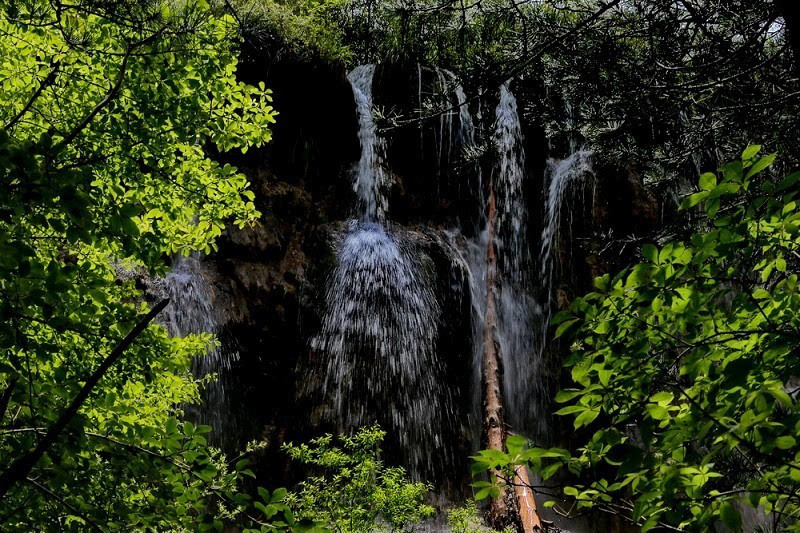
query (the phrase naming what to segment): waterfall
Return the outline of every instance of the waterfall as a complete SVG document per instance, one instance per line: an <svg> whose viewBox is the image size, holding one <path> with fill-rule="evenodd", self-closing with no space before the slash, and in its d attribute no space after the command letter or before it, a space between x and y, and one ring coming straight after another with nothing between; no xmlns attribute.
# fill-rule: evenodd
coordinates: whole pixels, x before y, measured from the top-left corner
<svg viewBox="0 0 800 533"><path fill-rule="evenodd" d="M434 127L432 132L435 144L437 181L441 187L442 178L452 179L452 166L457 147L468 154L476 148L473 120L469 109L467 96L456 74L448 70L437 67L427 69L418 64L418 93L420 118L432 115L438 116L438 127ZM433 79L427 92L423 92L425 71L432 71ZM425 148L425 128L420 125L420 147Z"/></svg>
<svg viewBox="0 0 800 533"><path fill-rule="evenodd" d="M593 151L575 148L571 155L566 159L558 161L554 160L549 160L547 176L549 184L546 193L546 218L541 238L540 263L540 277L546 304L544 308L545 314L543 322L544 334L549 324L549 320L554 307L553 296L553 278L555 267L555 257L558 244L563 210L565 206L569 209L568 194L571 185L576 184L592 172L592 161ZM571 219L571 210L569 214Z"/></svg>
<svg viewBox="0 0 800 533"><path fill-rule="evenodd" d="M369 221L382 221L388 208L388 202L384 193L387 183L386 175L383 168L385 152L384 141L378 134L373 114L373 105L372 88L376 65L361 65L351 71L348 77L352 87L357 110L359 125L359 138L361 146L361 156L355 173L356 177L353 187L358 199L361 219Z"/></svg>
<svg viewBox="0 0 800 533"><path fill-rule="evenodd" d="M525 156L522 140L522 129L516 100L507 83L500 87L500 98L496 111L495 142L499 157L494 182L494 189L497 200L497 245L502 267L499 287L497 292L498 324L497 339L503 364L504 397L508 423L518 432L534 435L544 430L545 417L542 411L546 393L538 348L542 310L538 303L530 293L530 251L527 239L528 216L523 193L523 181L525 177Z"/></svg>
<svg viewBox="0 0 800 533"><path fill-rule="evenodd" d="M475 237L465 238L460 229L451 230L447 234L451 250L457 255L466 271L468 278L471 309L472 349L471 359L472 372L470 418L469 423L473 452L478 450L482 440L483 419L482 410L482 373L484 350L483 341L486 313L487 281L487 260L488 232L484 227Z"/></svg>
<svg viewBox="0 0 800 533"><path fill-rule="evenodd" d="M385 175L383 168L383 142L377 134L372 114L372 81L375 65L356 67L350 74L360 126L361 156L355 171L354 188L359 197L360 219L350 221L339 246L337 263L328 280L325 293L326 311L318 334L310 340L311 349L321 355L321 391L329 406L328 416L343 432L377 421L398 441L406 462L415 476L448 467L455 444L446 438L457 423L451 393L444 382L443 367L436 349L440 307L431 283L406 243L405 232L390 231L384 221L388 205L381 193Z"/></svg>
<svg viewBox="0 0 800 533"><path fill-rule="evenodd" d="M458 106L459 120L459 126L458 139L463 149L468 150L474 149L476 144L475 139L475 130L472 116L469 109L468 102L463 86L460 84L456 84L454 91Z"/></svg>
<svg viewBox="0 0 800 533"><path fill-rule="evenodd" d="M213 302L214 291L209 279L210 275L204 263L196 256L175 258L171 272L165 277L154 281L154 289L160 296L169 298L171 303L165 308L160 317L161 322L172 336L182 337L192 334L208 333L218 335L220 331ZM198 409L192 409L199 423L211 425L216 430L209 436L219 442L232 435L233 419L230 415L228 395L226 388L228 373L239 358L239 351L228 343L220 344L217 338L217 344L210 346L208 353L194 360L193 373L198 378L203 378L216 373L216 379L207 383L203 391L203 405Z"/></svg>
<svg viewBox="0 0 800 533"><path fill-rule="evenodd" d="M443 163L447 165L445 168L449 170L449 164L452 155L453 127L453 111L451 110L452 104L450 100L450 86L449 82L454 76L453 74L440 68L436 68L437 84L436 88L438 92L440 109L439 118L438 151L438 162L437 171L441 174ZM438 181L441 183L441 176Z"/></svg>
<svg viewBox="0 0 800 533"><path fill-rule="evenodd" d="M378 224L352 221L339 251L338 263L329 281L326 294L327 310L319 335L312 340L312 348L326 355L323 392L331 401L340 430L350 430L378 419L385 429L399 439L410 466L416 471L433 468L437 461L446 462L446 444L442 437L443 428L450 424L455 416L447 390L440 382L442 370L435 348L440 310L433 288L418 272L418 266L391 234Z"/></svg>
<svg viewBox="0 0 800 533"><path fill-rule="evenodd" d="M498 205L497 218L498 235L500 239L500 253L503 263L503 272L507 280L514 283L524 283L530 256L527 240L527 213L522 188L525 175L525 155L522 143L521 125L517 107L517 102L507 83L500 87L500 100L496 110L496 122L495 141L499 158L494 187Z"/></svg>
<svg viewBox="0 0 800 533"><path fill-rule="evenodd" d="M417 253L412 232L393 227L388 219L387 176L384 140L379 136L374 119L372 90L375 64L356 67L348 77L351 82L360 129L361 156L353 172L353 188L357 196L357 215L337 238L337 261L328 278L324 296L326 310L317 332L310 340L317 377L309 380L323 398L322 417L343 432L377 421L397 440L406 465L419 478L453 461L455 429L460 423L446 379L447 371L437 351L442 310L426 260ZM455 257L452 269L467 271L472 308L473 444L479 445L482 362L487 293L487 250L490 245L497 249L499 270L494 290L497 312L496 340L503 367L503 392L506 420L516 432L540 438L546 429L548 396L543 356L552 304L553 266L561 220L571 185L591 167L591 151L577 150L568 160L550 163L545 211L546 220L532 231L525 199L526 162L518 104L507 82L499 88L499 101L495 111L493 139L498 158L491 175L497 207L494 241L490 243L485 213L474 221L477 227L448 232L450 254ZM451 174L450 158L456 148L466 152L477 150L475 126L465 91L452 73L436 68L430 94L423 94L422 67L418 65L420 110L432 103L443 111L434 127L435 151L442 176ZM486 209L480 165L474 164L478 188L470 192ZM540 234L542 239L538 262L532 257L529 236ZM535 298L543 295L544 306Z"/></svg>

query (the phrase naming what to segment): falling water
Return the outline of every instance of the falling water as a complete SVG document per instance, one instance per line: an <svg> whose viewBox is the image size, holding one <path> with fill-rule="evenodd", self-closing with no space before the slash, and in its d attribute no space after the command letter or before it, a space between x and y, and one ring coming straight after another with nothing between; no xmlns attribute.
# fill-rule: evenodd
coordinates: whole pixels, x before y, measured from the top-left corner
<svg viewBox="0 0 800 533"><path fill-rule="evenodd" d="M440 110L439 115L438 154L439 165L436 167L441 174L444 163L449 166L452 155L453 139L453 123L454 113L452 109L453 106L450 100L452 81L455 77L453 73L436 67L435 71L437 78L437 89L439 97L439 102Z"/></svg>
<svg viewBox="0 0 800 533"><path fill-rule="evenodd" d="M455 417L448 392L441 382L441 367L435 348L440 310L432 286L418 274L418 266L391 234L378 224L352 221L339 251L339 261L329 281L326 294L327 310L319 335L312 340L312 348L327 355L323 391L333 404L334 416L341 430L349 430L377 419L390 433L398 438L410 465L416 471L433 468L434 461L445 461L446 444L442 435L443 429Z"/></svg>
<svg viewBox="0 0 800 533"><path fill-rule="evenodd" d="M475 145L475 130L473 121L465 91L461 84L456 84L454 91L458 105L459 121L459 130L458 139L463 149L468 150L474 149Z"/></svg>
<svg viewBox="0 0 800 533"><path fill-rule="evenodd" d="M208 333L217 335L220 331L213 303L213 288L209 280L209 274L205 265L198 257L176 257L170 274L155 282L156 290L161 296L169 298L171 303L162 313L161 321L172 336L182 337L192 334ZM212 374L217 374L216 379L207 384L203 393L204 405L196 414L199 423L207 424L215 428L212 438L223 439L232 431L232 420L228 406L227 379L232 366L239 358L239 351L226 342L226 345L211 345L207 354L195 360L193 371L196 377L203 378Z"/></svg>
<svg viewBox="0 0 800 533"><path fill-rule="evenodd" d="M446 438L456 419L451 393L444 384L442 364L436 350L440 308L430 281L420 273L422 269L406 248L403 234L389 231L382 223L387 209L386 199L381 194L381 185L384 179L382 142L377 135L371 113L372 101L371 89L375 66L357 67L350 75L359 117L362 154L356 171L354 186L360 200L361 218L350 222L338 251L338 262L328 281L325 295L326 311L319 333L311 340L311 348L323 356L321 386L330 406L329 416L342 432L377 421L398 440L407 464L415 475L419 476L448 464L453 443Z"/></svg>
<svg viewBox="0 0 800 533"><path fill-rule="evenodd" d="M502 265L500 285L497 295L498 303L498 325L497 338L503 363L504 396L507 420L517 432L533 435L544 429L544 417L540 415L546 393L540 365L541 359L537 350L542 310L529 291L530 250L527 241L527 212L523 195L523 181L525 177L525 155L522 142L522 131L516 100L507 83L500 87L500 100L496 110L495 142L499 158L494 184L498 207L497 217L498 249Z"/></svg>
<svg viewBox="0 0 800 533"><path fill-rule="evenodd" d="M497 221L504 275L507 280L514 283L523 283L530 256L527 241L527 213L522 190L525 173L525 155L522 143L522 133L516 100L507 83L500 87L500 100L496 110L496 122L495 141L499 157L499 161L494 186L498 204Z"/></svg>
<svg viewBox="0 0 800 533"><path fill-rule="evenodd" d="M488 231L484 228L473 238L464 238L460 229L452 230L447 234L451 250L459 257L467 273L471 306L472 352L472 372L470 418L469 422L473 451L477 451L482 441L481 434L483 426L483 418L481 410L482 400L482 371L484 352L483 338L485 325L487 289L487 261Z"/></svg>
<svg viewBox="0 0 800 533"><path fill-rule="evenodd" d="M384 141L378 134L377 128L373 115L373 105L372 88L376 65L361 65L351 71L348 77L352 87L359 121L359 138L361 146L361 156L355 173L356 177L353 187L359 202L360 216L363 220L372 221L382 221L388 208L388 202L384 193L387 183L386 174L383 168L385 150Z"/></svg>
<svg viewBox="0 0 800 533"><path fill-rule="evenodd" d="M569 158L560 161L550 160L547 174L549 181L546 198L546 218L541 240L540 263L540 275L544 296L546 300L543 328L547 328L554 305L553 300L553 290L554 260L559 240L559 236L562 219L562 212L565 206L569 208L567 198L571 185L578 185L592 170L592 151L583 149L576 149Z"/></svg>

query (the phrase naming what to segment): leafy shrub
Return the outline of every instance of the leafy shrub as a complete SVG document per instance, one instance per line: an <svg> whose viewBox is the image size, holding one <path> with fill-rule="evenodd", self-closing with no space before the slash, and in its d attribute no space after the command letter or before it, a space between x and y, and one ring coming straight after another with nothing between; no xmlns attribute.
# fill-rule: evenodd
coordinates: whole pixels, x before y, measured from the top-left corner
<svg viewBox="0 0 800 533"><path fill-rule="evenodd" d="M351 58L351 52L343 43L341 30L335 23L336 14L339 7L344 4L346 0L302 0L287 2L272 0L239 0L233 4L246 39L250 44L263 47L276 57L287 54L304 59L321 59L334 62L348 62Z"/></svg>
<svg viewBox="0 0 800 533"><path fill-rule="evenodd" d="M430 517L434 514L434 508L423 503L425 495L433 488L429 484L409 481L405 469L385 466L380 460L380 445L386 433L375 426L361 429L353 437L327 435L313 440L308 444L297 445L290 443L283 446L292 459L320 471L302 483L298 490L287 496L287 503L294 511L296 516L324 524L332 530L340 532L361 532L381 530L394 531L404 531L423 519Z"/></svg>

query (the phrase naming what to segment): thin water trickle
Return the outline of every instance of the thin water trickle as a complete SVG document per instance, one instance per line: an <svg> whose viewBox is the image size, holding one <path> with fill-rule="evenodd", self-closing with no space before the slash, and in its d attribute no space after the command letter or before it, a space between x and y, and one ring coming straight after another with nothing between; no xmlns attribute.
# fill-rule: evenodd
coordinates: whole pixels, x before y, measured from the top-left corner
<svg viewBox="0 0 800 533"><path fill-rule="evenodd" d="M484 353L483 337L484 333L486 312L487 282L487 263L488 231L484 228L475 237L465 238L459 229L449 231L447 235L451 249L459 258L467 275L471 308L472 350L471 358L472 374L472 382L470 386L472 402L470 409L470 429L473 451L477 451L482 441L481 435L483 424L483 417L481 413L482 397L482 368Z"/></svg>
<svg viewBox="0 0 800 533"><path fill-rule="evenodd" d="M593 152L589 150L576 148L568 158L560 161L554 160L549 161L547 174L548 182L546 201L546 218L541 239L540 262L540 277L546 302L544 307L545 317L543 321L543 326L546 330L554 307L553 296L553 282L555 267L555 259L559 240L563 208L570 209L569 197L568 193L571 187L580 185L583 179L592 172L592 162Z"/></svg>

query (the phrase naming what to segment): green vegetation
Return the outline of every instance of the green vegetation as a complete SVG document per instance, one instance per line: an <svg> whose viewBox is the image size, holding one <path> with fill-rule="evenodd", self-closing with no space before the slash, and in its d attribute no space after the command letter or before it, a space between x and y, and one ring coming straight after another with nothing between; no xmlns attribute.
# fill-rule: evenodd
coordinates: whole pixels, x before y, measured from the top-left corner
<svg viewBox="0 0 800 533"><path fill-rule="evenodd" d="M786 155L787 165L798 165L798 42L784 1L514 2L507 0L235 0L229 2L0 0L0 530L190 531L406 531L437 514L425 497L434 488L381 461L384 432L375 426L341 438L329 435L282 449L311 476L293 489L266 490L251 469L251 449L232 461L206 441L211 428L186 422L184 409L199 403L204 380L191 375L192 362L218 342L209 334L170 337L154 318L167 302L148 304L141 288L124 274L134 268L161 277L175 256L213 252L227 227L251 227L261 219L247 177L225 161L230 152L245 153L268 143L276 116L269 89L237 80L242 43L268 58L344 69L358 63L435 66L455 70L470 95L487 94L512 77L525 125L539 128L557 152L572 142L589 144L608 168L630 170L674 193L688 168L714 167L754 137ZM540 448L520 437L508 438L506 451L482 451L474 458L476 475L526 464L544 480L539 493L556 498L562 514L596 510L623 517L643 530L662 528L703 532L719 521L734 531L741 529L745 507L769 514L775 530L800 531L800 408L797 364L800 347L800 212L800 172L775 182L775 157L751 145L737 160L703 176L658 244L642 247L642 262L596 279L596 291L577 299L555 319L555 334L569 345L567 386L557 394L558 415L570 417L577 444L570 449ZM457 533L488 532L474 504L449 510L448 525ZM478 501L497 495L506 477L490 476L475 483ZM420 117L400 117L385 109L398 129Z"/></svg>
<svg viewBox="0 0 800 533"><path fill-rule="evenodd" d="M237 18L241 25L241 31L250 46L262 49L277 61L288 55L291 59L320 60L324 62L347 63L352 59L352 52L344 43L341 29L337 22L343 6L348 3L347 0L236 0L233 4Z"/></svg>
<svg viewBox="0 0 800 533"><path fill-rule="evenodd" d="M320 472L300 484L297 491L289 495L287 502L297 516L323 524L333 531L348 533L375 531L407 531L420 521L434 515L434 508L423 503L425 495L434 488L424 483L408 481L404 468L386 467L380 459L380 445L385 436L385 432L376 427L362 429L351 437L324 436L302 445L286 444L284 448L293 460L312 467Z"/></svg>
<svg viewBox="0 0 800 533"><path fill-rule="evenodd" d="M494 533L495 530L483 525L483 519L477 506L474 502L470 502L462 506L452 508L447 511L447 523L453 533ZM509 528L501 533L509 533L513 530Z"/></svg>
<svg viewBox="0 0 800 533"><path fill-rule="evenodd" d="M268 142L273 115L268 91L235 81L236 59L230 18L212 16L201 3L176 9L148 3L66 5L34 1L3 3L0 12L0 91L2 95L0 143L0 362L0 525L3 529L66 530L194 529L240 518L248 501L237 489L243 471L227 466L219 453L208 448L204 435L209 429L179 422L183 405L198 401L198 383L188 374L191 358L206 351L210 337L168 338L163 327L150 325L120 354L122 340L148 310L133 282L120 281L113 265L144 265L151 273L164 273L166 254L212 249L229 218L243 227L258 218L245 176L206 157L203 146L243 150ZM83 388L95 372L100 380L94 387Z"/></svg>
<svg viewBox="0 0 800 533"><path fill-rule="evenodd" d="M800 484L800 408L795 381L800 333L797 311L800 301L797 274L792 271L800 246L800 214L797 207L800 172L776 182L762 176L776 156L759 156L759 146L750 146L739 160L700 177L699 191L685 199L683 209L704 208L706 229L686 243L675 242L659 247L647 244L642 251L645 262L595 280L598 291L573 301L570 311L559 314L557 335L573 339L572 354L567 361L575 387L561 390L555 400L565 405L556 413L573 417L576 431L584 427L576 452L522 447L523 442L509 443L509 454L482 452L476 461L482 469L528 464L547 480L563 469L579 477L563 488L563 495L580 509L591 507L626 516L646 530L665 525L690 530L704 530L719 519L734 531L741 528L740 504L750 505L771 514L775 523L791 531L800 530L797 489Z"/></svg>

